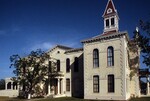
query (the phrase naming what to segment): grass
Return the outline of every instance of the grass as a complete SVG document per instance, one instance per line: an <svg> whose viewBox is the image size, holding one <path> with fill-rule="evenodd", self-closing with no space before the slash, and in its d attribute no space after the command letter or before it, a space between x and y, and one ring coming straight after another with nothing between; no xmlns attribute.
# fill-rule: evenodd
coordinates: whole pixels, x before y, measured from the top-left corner
<svg viewBox="0 0 150 101"><path fill-rule="evenodd" d="M145 97L141 98L136 98L129 100L132 101L150 101L150 97Z"/></svg>
<svg viewBox="0 0 150 101"><path fill-rule="evenodd" d="M95 101L93 100L88 100L76 98L67 97L61 98L52 98L52 99L50 98L46 98L34 99L29 100L25 99L12 98L4 97L0 97L0 101ZM146 97L142 98L135 98L128 100L131 101L150 101L150 97ZM103 100L98 100L101 101Z"/></svg>

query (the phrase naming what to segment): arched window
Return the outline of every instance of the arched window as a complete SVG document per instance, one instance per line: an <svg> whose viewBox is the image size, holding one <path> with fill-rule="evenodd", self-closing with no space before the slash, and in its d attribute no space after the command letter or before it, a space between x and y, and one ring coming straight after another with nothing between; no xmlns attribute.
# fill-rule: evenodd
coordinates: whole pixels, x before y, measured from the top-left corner
<svg viewBox="0 0 150 101"><path fill-rule="evenodd" d="M113 74L109 75L108 76L108 92L111 93L115 92L115 89L114 91L115 87L115 83L114 76Z"/></svg>
<svg viewBox="0 0 150 101"><path fill-rule="evenodd" d="M60 60L57 60L57 71L60 72Z"/></svg>
<svg viewBox="0 0 150 101"><path fill-rule="evenodd" d="M74 72L78 72L79 70L79 62L78 57L75 57L74 62Z"/></svg>
<svg viewBox="0 0 150 101"><path fill-rule="evenodd" d="M93 52L93 67L99 67L99 53L98 49L94 49Z"/></svg>
<svg viewBox="0 0 150 101"><path fill-rule="evenodd" d="M114 66L114 50L112 46L110 46L109 48L108 46L107 53L107 65L110 66Z"/></svg>
<svg viewBox="0 0 150 101"><path fill-rule="evenodd" d="M66 72L70 72L70 59L68 57L66 60Z"/></svg>
<svg viewBox="0 0 150 101"><path fill-rule="evenodd" d="M11 89L11 82L8 82L7 87L7 89Z"/></svg>

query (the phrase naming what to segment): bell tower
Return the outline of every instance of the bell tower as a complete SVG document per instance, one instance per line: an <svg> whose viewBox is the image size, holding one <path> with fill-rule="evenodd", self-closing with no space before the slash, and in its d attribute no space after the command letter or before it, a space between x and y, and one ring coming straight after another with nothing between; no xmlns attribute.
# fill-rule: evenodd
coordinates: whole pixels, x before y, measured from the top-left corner
<svg viewBox="0 0 150 101"><path fill-rule="evenodd" d="M118 32L119 28L119 17L116 9L115 8L114 4L112 0L108 0L108 2L103 15L102 17L104 18L104 33L111 32Z"/></svg>

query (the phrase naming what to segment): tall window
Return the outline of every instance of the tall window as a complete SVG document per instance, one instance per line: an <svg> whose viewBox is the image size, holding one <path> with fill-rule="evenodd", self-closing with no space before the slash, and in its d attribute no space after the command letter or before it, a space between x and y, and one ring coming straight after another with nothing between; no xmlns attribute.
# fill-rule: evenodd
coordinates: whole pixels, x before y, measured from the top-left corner
<svg viewBox="0 0 150 101"><path fill-rule="evenodd" d="M108 46L107 53L107 65L110 66L114 66L114 50L112 46L110 46L109 48Z"/></svg>
<svg viewBox="0 0 150 101"><path fill-rule="evenodd" d="M93 76L93 92L95 93L99 93L99 76L97 75L95 76Z"/></svg>
<svg viewBox="0 0 150 101"><path fill-rule="evenodd" d="M10 81L7 85L7 89L11 89L11 83Z"/></svg>
<svg viewBox="0 0 150 101"><path fill-rule="evenodd" d="M114 81L114 75L108 75L108 92L113 93L114 91L114 86L115 82Z"/></svg>
<svg viewBox="0 0 150 101"><path fill-rule="evenodd" d="M66 79L66 91L70 91L70 79Z"/></svg>
<svg viewBox="0 0 150 101"><path fill-rule="evenodd" d="M57 70L59 73L60 69L60 60L57 60Z"/></svg>
<svg viewBox="0 0 150 101"><path fill-rule="evenodd" d="M111 26L114 26L115 24L115 19L113 18L111 18Z"/></svg>
<svg viewBox="0 0 150 101"><path fill-rule="evenodd" d="M66 60L66 72L70 72L70 59L68 57Z"/></svg>
<svg viewBox="0 0 150 101"><path fill-rule="evenodd" d="M78 72L79 68L79 62L78 64L79 60L78 62L78 57L75 57L75 58L74 62L75 60L74 65L74 72Z"/></svg>
<svg viewBox="0 0 150 101"><path fill-rule="evenodd" d="M93 52L93 67L99 67L99 53L98 49L94 49Z"/></svg>
<svg viewBox="0 0 150 101"><path fill-rule="evenodd" d="M106 22L106 27L109 27L109 19L107 19Z"/></svg>

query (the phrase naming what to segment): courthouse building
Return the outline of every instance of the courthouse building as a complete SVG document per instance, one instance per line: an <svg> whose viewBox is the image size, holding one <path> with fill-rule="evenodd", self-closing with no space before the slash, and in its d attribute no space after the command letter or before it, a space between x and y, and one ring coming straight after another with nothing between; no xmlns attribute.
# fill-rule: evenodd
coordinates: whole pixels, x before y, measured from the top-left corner
<svg viewBox="0 0 150 101"><path fill-rule="evenodd" d="M133 58L138 57L139 60L140 52L140 51L138 47L133 40L130 39L127 31L119 31L119 17L116 9L112 0L108 0L108 1L107 5L103 14L104 26L103 33L100 34L91 38L80 41L83 43L83 48L74 49L66 46L58 45L50 50L49 53L53 58L57 59L58 67L57 69L63 73L63 76L61 77L56 78L55 84L53 85L55 89L54 91L56 95L60 96L62 95L67 96L84 97L84 99L88 99L121 100L126 100L130 98L132 96L140 96L140 92L139 79L138 75L136 73L131 79L130 74L133 68L139 69L139 61L136 62L135 65L130 65L130 60L135 59ZM135 48L135 51L131 50Z"/></svg>
<svg viewBox="0 0 150 101"><path fill-rule="evenodd" d="M138 72L134 72L134 75L132 75L134 70L139 70L139 64L140 50L136 44L135 41L130 39L127 31L119 31L119 16L117 11L112 0L108 0L103 16L104 24L103 33L88 39L82 40L83 46L82 48L71 48L66 46L58 45L48 51L51 57L57 59L57 70L63 75L56 78L52 81L50 81L50 85L46 85L46 92L48 96L52 94L56 97L68 96L69 97L82 97L85 99L111 100L126 100L133 96L140 97L140 88L139 77ZM150 94L149 87L148 87L147 94ZM136 62L135 60L136 57Z"/></svg>

